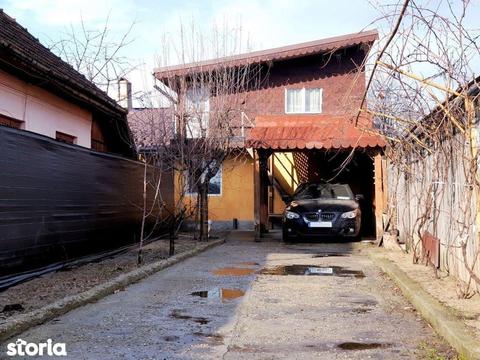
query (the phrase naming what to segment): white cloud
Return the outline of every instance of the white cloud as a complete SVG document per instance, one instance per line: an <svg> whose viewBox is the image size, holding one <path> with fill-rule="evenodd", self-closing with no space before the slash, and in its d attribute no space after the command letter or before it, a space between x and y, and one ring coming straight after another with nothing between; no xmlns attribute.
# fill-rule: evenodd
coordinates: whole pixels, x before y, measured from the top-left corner
<svg viewBox="0 0 480 360"><path fill-rule="evenodd" d="M65 26L80 23L82 18L85 23L94 24L100 24L104 22L109 13L110 15L112 24L119 24L135 9L133 0L104 0L100 1L96 0L24 0L20 1L12 0L7 0L6 8L16 16L24 18L33 18L37 23L53 26Z"/></svg>
<svg viewBox="0 0 480 360"><path fill-rule="evenodd" d="M211 35L214 24L220 29L238 29L241 25L243 42L240 51L263 49L316 39L359 30L371 20L371 12L363 15L369 3L361 1L337 0L334 7L331 0L213 0L191 1L125 0L0 0L0 7L4 7L8 13L17 18L22 25L34 30L33 35L41 37L45 35L47 39L58 40L66 26L79 24L81 17L89 28L103 25L107 15L110 14L110 26L115 35L122 34L133 21L137 21L132 33L133 43L129 45L126 54L136 62L146 64L127 76L133 83L134 91L141 89L152 90L153 80L151 76L153 68L159 65L155 60L155 56L163 55L163 37L169 37L176 42L178 51L179 30L181 22L188 29L193 22L205 36ZM176 63L173 49L169 63ZM247 49L246 43L247 37L251 46Z"/></svg>

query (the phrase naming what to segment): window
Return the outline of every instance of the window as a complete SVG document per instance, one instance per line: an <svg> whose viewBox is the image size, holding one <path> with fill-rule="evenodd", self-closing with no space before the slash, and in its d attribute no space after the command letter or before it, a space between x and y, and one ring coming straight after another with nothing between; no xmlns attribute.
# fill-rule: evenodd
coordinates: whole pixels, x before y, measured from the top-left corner
<svg viewBox="0 0 480 360"><path fill-rule="evenodd" d="M322 113L322 101L323 89L319 88L313 88L309 89L304 88L300 89L285 89L285 113Z"/></svg>
<svg viewBox="0 0 480 360"><path fill-rule="evenodd" d="M0 115L0 125L12 128L18 129L22 129L23 127L24 122L19 120L14 119L3 115Z"/></svg>
<svg viewBox="0 0 480 360"><path fill-rule="evenodd" d="M205 137L208 129L209 117L209 97L210 93L208 89L203 87L197 88L194 87L187 90L187 105L188 119L186 123L186 134L187 138L198 138Z"/></svg>
<svg viewBox="0 0 480 360"><path fill-rule="evenodd" d="M213 196L220 196L222 193L222 166L219 166L217 173L210 179L208 191L208 195ZM186 174L185 176L186 178L186 184L187 188L186 193L190 195L196 195L196 193L195 184L193 183L193 179Z"/></svg>
<svg viewBox="0 0 480 360"><path fill-rule="evenodd" d="M56 140L65 143L72 144L76 144L76 142L77 138L71 135L57 131L56 134Z"/></svg>

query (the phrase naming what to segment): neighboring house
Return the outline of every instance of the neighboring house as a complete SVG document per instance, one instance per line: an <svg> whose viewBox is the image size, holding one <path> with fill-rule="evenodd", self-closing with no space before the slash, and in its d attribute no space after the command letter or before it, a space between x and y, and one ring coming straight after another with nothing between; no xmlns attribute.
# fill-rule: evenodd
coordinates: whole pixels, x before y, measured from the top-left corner
<svg viewBox="0 0 480 360"><path fill-rule="evenodd" d="M129 111L128 118L128 122L139 153L146 151L153 146L166 145L175 137L175 130L172 112L170 108L133 108Z"/></svg>
<svg viewBox="0 0 480 360"><path fill-rule="evenodd" d="M380 236L383 228L382 219L384 199L381 152L386 143L378 136L373 135L367 130L373 126L370 118L361 117L357 128L355 119L365 88L365 70L363 65L371 47L378 36L376 31L367 31L337 37L195 63L156 69L154 74L157 80L167 85L171 79L190 78L196 74L200 74L220 68L258 65L265 78L260 87L256 87L241 94L244 98L239 124L253 123L253 128L246 130L242 127L240 136L244 136L244 155L225 160L218 182L221 190L212 195L209 201L210 219L218 226L231 227L232 219L238 220L241 225L251 228L255 227L259 237L282 212L285 205L280 195L291 194L300 182L322 180L348 182L354 191L365 196L363 211L364 235ZM204 102L206 111L214 111L214 103L222 101L206 94L199 99Z"/></svg>
<svg viewBox="0 0 480 360"><path fill-rule="evenodd" d="M0 9L0 125L21 129L44 135L62 142L73 144L99 151L119 154L132 157L135 152L126 119L127 112L105 93L44 46L24 28Z"/></svg>
<svg viewBox="0 0 480 360"><path fill-rule="evenodd" d="M138 240L142 217L144 165L138 161L134 143L127 122L127 111L73 68L51 52L14 20L0 10L0 214L0 276L47 266L59 267L58 263L84 255L120 247ZM0 287L6 283L0 280Z"/></svg>

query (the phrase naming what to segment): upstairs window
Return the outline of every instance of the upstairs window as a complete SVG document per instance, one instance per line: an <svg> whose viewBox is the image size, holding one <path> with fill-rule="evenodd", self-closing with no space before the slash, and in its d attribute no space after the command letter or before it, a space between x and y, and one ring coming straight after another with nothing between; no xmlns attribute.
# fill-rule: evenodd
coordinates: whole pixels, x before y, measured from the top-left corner
<svg viewBox="0 0 480 360"><path fill-rule="evenodd" d="M186 123L186 134L187 138L202 138L206 136L208 130L209 120L209 112L210 108L209 99L210 93L208 88L204 87L194 87L187 90L187 102L186 107L188 119Z"/></svg>
<svg viewBox="0 0 480 360"><path fill-rule="evenodd" d="M68 134L57 131L56 134L56 140L65 143L72 144L76 144L77 140L76 142L77 138L76 137Z"/></svg>
<svg viewBox="0 0 480 360"><path fill-rule="evenodd" d="M285 113L289 114L308 113L322 113L322 101L323 89L319 88L311 88L309 89L304 88L300 89L285 89Z"/></svg>

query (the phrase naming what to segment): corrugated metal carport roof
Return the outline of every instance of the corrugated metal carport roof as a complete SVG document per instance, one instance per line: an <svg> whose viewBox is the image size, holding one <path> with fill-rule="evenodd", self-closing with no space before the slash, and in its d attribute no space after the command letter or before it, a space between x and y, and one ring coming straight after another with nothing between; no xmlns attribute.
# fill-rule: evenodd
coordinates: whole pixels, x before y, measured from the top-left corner
<svg viewBox="0 0 480 360"><path fill-rule="evenodd" d="M356 127L354 123L354 117L347 115L267 115L255 117L255 126L250 132L246 141L246 147L269 149L322 149L326 150L331 149L372 148L385 147L386 143L382 137L378 136L368 129L372 125L368 125ZM358 124L372 124L366 118Z"/></svg>

